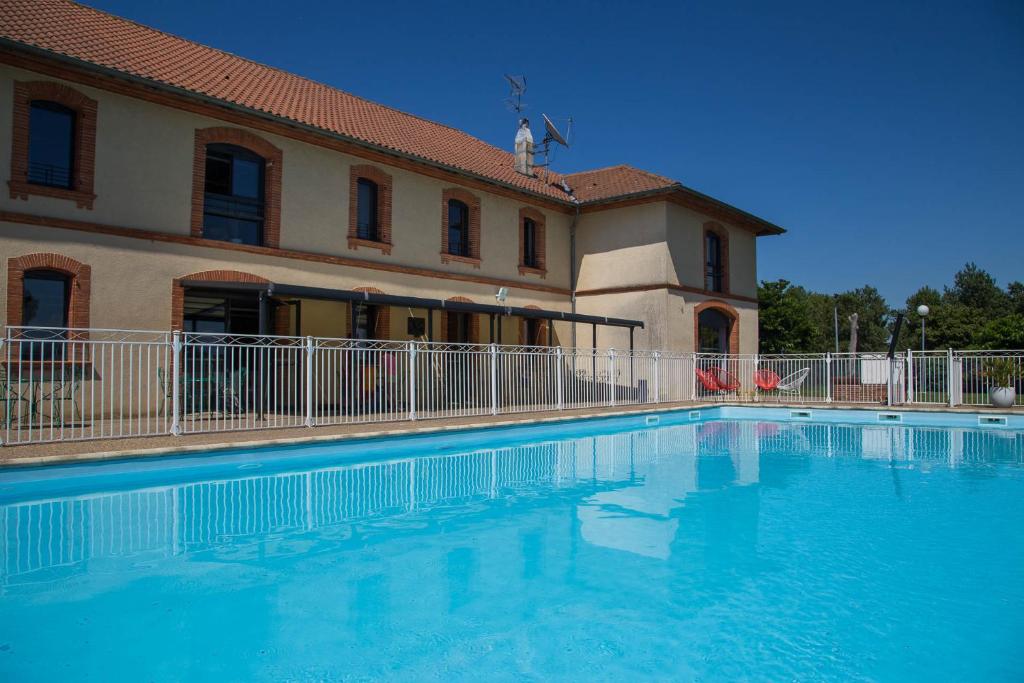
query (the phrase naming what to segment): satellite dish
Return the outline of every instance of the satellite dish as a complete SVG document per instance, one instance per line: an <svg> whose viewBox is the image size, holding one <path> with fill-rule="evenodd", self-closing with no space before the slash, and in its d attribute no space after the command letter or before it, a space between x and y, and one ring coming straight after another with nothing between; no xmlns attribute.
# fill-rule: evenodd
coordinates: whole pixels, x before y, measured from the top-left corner
<svg viewBox="0 0 1024 683"><path fill-rule="evenodd" d="M568 148L569 145L565 138L558 130L552 121L544 114L542 114L546 130L547 138L556 142L559 144Z"/></svg>
<svg viewBox="0 0 1024 683"><path fill-rule="evenodd" d="M495 296L496 300L500 303L504 303L507 299L509 291L508 287L501 287L498 291Z"/></svg>

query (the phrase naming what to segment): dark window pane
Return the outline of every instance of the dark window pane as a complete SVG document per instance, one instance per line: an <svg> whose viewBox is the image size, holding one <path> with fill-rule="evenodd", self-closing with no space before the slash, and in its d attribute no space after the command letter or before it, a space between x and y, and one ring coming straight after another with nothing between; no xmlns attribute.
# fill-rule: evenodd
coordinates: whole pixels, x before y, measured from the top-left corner
<svg viewBox="0 0 1024 683"><path fill-rule="evenodd" d="M220 240L243 244L260 245L263 241L264 197L264 183L265 163L262 158L245 149L229 145L215 144L207 147L203 236L208 239Z"/></svg>
<svg viewBox="0 0 1024 683"><path fill-rule="evenodd" d="M262 196L263 182L263 160L236 156L234 160L232 182L232 194L236 196L257 199Z"/></svg>
<svg viewBox="0 0 1024 683"><path fill-rule="evenodd" d="M731 330L732 320L721 312L713 309L709 309L701 312L698 317L698 351L704 353L727 353L729 335Z"/></svg>
<svg viewBox="0 0 1024 683"><path fill-rule="evenodd" d="M23 283L22 324L26 326L51 327L66 327L68 323L68 288L69 279L65 275L51 271L30 271L24 275Z"/></svg>
<svg viewBox="0 0 1024 683"><path fill-rule="evenodd" d="M357 339L378 339L378 319L379 313L377 307L371 305L359 304L355 304L355 315L352 338Z"/></svg>
<svg viewBox="0 0 1024 683"><path fill-rule="evenodd" d="M524 220L523 233L523 255L524 265L530 267L537 267L536 238L536 223L531 219L528 218Z"/></svg>
<svg viewBox="0 0 1024 683"><path fill-rule="evenodd" d="M362 239L378 241L378 187L376 183L366 179L359 179L357 197L357 236Z"/></svg>
<svg viewBox="0 0 1024 683"><path fill-rule="evenodd" d="M210 153L207 157L206 165L205 186L205 191L225 195L230 195L232 184L231 176L232 160L229 155L222 155Z"/></svg>
<svg viewBox="0 0 1024 683"><path fill-rule="evenodd" d="M207 213L204 217L203 234L204 238L230 242L238 244L257 245L262 244L262 221L256 220L249 220Z"/></svg>
<svg viewBox="0 0 1024 683"><path fill-rule="evenodd" d="M721 254L721 241L719 236L710 232L705 235L706 266L705 264L705 288L712 291L722 291L723 272Z"/></svg>
<svg viewBox="0 0 1024 683"><path fill-rule="evenodd" d="M75 112L67 107L48 101L33 101L30 107L28 181L35 184L68 188L73 187L73 171Z"/></svg>
<svg viewBox="0 0 1024 683"><path fill-rule="evenodd" d="M451 343L456 343L465 344L470 343L470 331L471 327L470 320L470 314L466 313L448 313L447 318L446 340Z"/></svg>
<svg viewBox="0 0 1024 683"><path fill-rule="evenodd" d="M469 256L469 208L463 203L456 200L450 200L448 207L448 252L453 255Z"/></svg>

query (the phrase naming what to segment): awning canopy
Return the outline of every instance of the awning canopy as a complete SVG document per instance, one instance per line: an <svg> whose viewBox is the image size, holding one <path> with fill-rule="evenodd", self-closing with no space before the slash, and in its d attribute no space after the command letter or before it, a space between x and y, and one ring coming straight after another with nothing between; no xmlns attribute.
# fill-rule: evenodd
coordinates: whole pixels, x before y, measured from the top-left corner
<svg viewBox="0 0 1024 683"><path fill-rule="evenodd" d="M181 283L185 289L251 291L274 297L286 297L335 301L353 301L376 305L380 305L485 314L498 317L508 316L627 328L644 328L644 321L571 313L560 311L486 304L417 297L382 294L368 292L271 283L267 284L193 280Z"/></svg>

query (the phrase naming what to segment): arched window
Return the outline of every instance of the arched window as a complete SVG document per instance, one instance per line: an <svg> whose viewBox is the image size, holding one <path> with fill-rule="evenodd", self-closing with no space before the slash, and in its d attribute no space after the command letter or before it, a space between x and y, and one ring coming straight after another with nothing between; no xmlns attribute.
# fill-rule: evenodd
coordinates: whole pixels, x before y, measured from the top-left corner
<svg viewBox="0 0 1024 683"><path fill-rule="evenodd" d="M205 174L203 228L203 238L253 245L262 245L264 237L264 196L266 164L262 157L242 147L220 143L207 145Z"/></svg>
<svg viewBox="0 0 1024 683"><path fill-rule="evenodd" d="M708 308L698 313L698 328L697 351L701 353L716 353L725 354L730 352L730 337L734 321L722 312L713 308Z"/></svg>
<svg viewBox="0 0 1024 683"><path fill-rule="evenodd" d="M359 178L357 182L357 238L372 241L380 241L378 208L379 188L376 182L365 178Z"/></svg>
<svg viewBox="0 0 1024 683"><path fill-rule="evenodd" d="M34 100L30 102L27 180L30 184L69 189L74 187L74 160L76 113L73 109L58 103L46 100Z"/></svg>
<svg viewBox="0 0 1024 683"><path fill-rule="evenodd" d="M723 292L724 273L721 237L716 233L709 230L705 232L705 289L716 292Z"/></svg>
<svg viewBox="0 0 1024 683"><path fill-rule="evenodd" d="M469 223L469 207L461 201L452 198L448 203L448 253L457 256L470 256Z"/></svg>

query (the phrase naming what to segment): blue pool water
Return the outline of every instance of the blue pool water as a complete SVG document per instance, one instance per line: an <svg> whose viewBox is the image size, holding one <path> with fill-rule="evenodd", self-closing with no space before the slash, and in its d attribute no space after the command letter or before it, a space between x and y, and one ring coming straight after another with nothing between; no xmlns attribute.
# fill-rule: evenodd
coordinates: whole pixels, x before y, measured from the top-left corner
<svg viewBox="0 0 1024 683"><path fill-rule="evenodd" d="M665 414L655 426L638 417L587 423L129 463L0 472L0 681L90 681L577 680L1023 680L1024 664L1024 431L992 428L711 419Z"/></svg>

